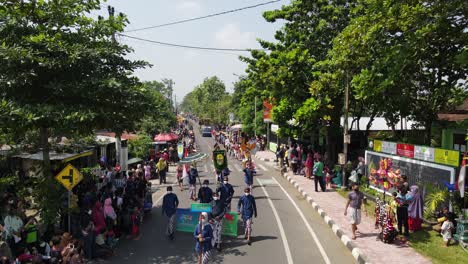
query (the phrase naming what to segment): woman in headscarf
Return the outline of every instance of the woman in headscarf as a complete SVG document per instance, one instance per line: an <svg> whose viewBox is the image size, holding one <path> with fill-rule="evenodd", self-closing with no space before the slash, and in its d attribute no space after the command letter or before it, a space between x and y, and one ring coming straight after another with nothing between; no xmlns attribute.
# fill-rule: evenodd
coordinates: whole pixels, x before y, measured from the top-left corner
<svg viewBox="0 0 468 264"><path fill-rule="evenodd" d="M208 214L204 211L200 216L200 220L198 225L196 227L194 233L194 237L196 241L196 245L195 249L197 253L201 259L201 263L204 264L208 263L211 256L212 245L211 240L213 236L213 231L211 226L208 221Z"/></svg>
<svg viewBox="0 0 468 264"><path fill-rule="evenodd" d="M157 164L156 163L156 167L159 173L160 181L160 185L164 183L165 185L166 183L166 168L167 164L165 160L166 159L160 158Z"/></svg>
<svg viewBox="0 0 468 264"><path fill-rule="evenodd" d="M112 229L114 221L116 220L117 216L113 207L112 206L112 202L111 198L107 198L104 203L104 215L107 225L108 229Z"/></svg>
<svg viewBox="0 0 468 264"><path fill-rule="evenodd" d="M408 214L409 220L408 218L409 230L412 231L417 231L421 229L422 220L423 214L423 199L422 195L419 191L419 187L415 185L414 185L410 187L410 189L412 198L408 208Z"/></svg>
<svg viewBox="0 0 468 264"><path fill-rule="evenodd" d="M106 227L104 214L102 205L99 201L97 202L96 202L92 210L92 218L94 226L94 231L95 235L96 235L100 234L101 230L105 228Z"/></svg>

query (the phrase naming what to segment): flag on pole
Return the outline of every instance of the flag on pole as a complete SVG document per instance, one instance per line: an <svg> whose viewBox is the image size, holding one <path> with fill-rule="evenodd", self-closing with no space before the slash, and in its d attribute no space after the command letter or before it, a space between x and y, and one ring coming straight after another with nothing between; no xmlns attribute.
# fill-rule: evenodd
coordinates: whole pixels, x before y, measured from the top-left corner
<svg viewBox="0 0 468 264"><path fill-rule="evenodd" d="M458 188L460 192L460 197L464 197L465 190L466 176L466 152L463 157L459 175L458 180Z"/></svg>

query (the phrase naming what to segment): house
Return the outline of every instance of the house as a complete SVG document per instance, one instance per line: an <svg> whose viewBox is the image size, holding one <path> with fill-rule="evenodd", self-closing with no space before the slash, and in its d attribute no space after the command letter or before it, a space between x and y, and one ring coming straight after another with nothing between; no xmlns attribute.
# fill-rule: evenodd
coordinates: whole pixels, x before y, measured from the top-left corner
<svg viewBox="0 0 468 264"><path fill-rule="evenodd" d="M441 111L438 115L439 124L442 129L441 134L441 147L447 149L458 150L465 153L468 149L466 138L468 129L468 97L463 103L452 110L446 111Z"/></svg>

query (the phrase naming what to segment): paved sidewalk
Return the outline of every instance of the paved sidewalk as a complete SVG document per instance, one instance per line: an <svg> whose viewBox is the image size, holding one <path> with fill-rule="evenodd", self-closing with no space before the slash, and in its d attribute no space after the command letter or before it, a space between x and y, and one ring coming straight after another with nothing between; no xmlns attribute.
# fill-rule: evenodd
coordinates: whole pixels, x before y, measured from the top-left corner
<svg viewBox="0 0 468 264"><path fill-rule="evenodd" d="M344 216L344 208L346 203L346 199L336 192L332 190L324 193L314 191L314 182L302 176L293 174L289 172L284 175L298 190L318 212L327 224L332 228L334 232L351 251L359 263L379 263L394 264L409 263L413 264L428 263L432 262L424 257L408 246L404 244L386 244L382 242L377 238L378 232L374 227L375 220L362 214L362 222L358 227L360 232L354 241L350 239L352 235L351 227L346 216ZM276 154L269 152L257 152L255 157L261 160L274 160Z"/></svg>

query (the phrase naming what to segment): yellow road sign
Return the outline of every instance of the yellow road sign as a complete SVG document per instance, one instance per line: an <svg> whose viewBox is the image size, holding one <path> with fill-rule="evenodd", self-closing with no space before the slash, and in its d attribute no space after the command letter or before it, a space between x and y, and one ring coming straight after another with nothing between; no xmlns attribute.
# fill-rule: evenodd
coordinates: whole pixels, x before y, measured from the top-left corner
<svg viewBox="0 0 468 264"><path fill-rule="evenodd" d="M66 189L70 191L83 179L83 175L79 172L80 171L70 164L66 164L68 165L59 173L55 176L55 179L61 183Z"/></svg>

